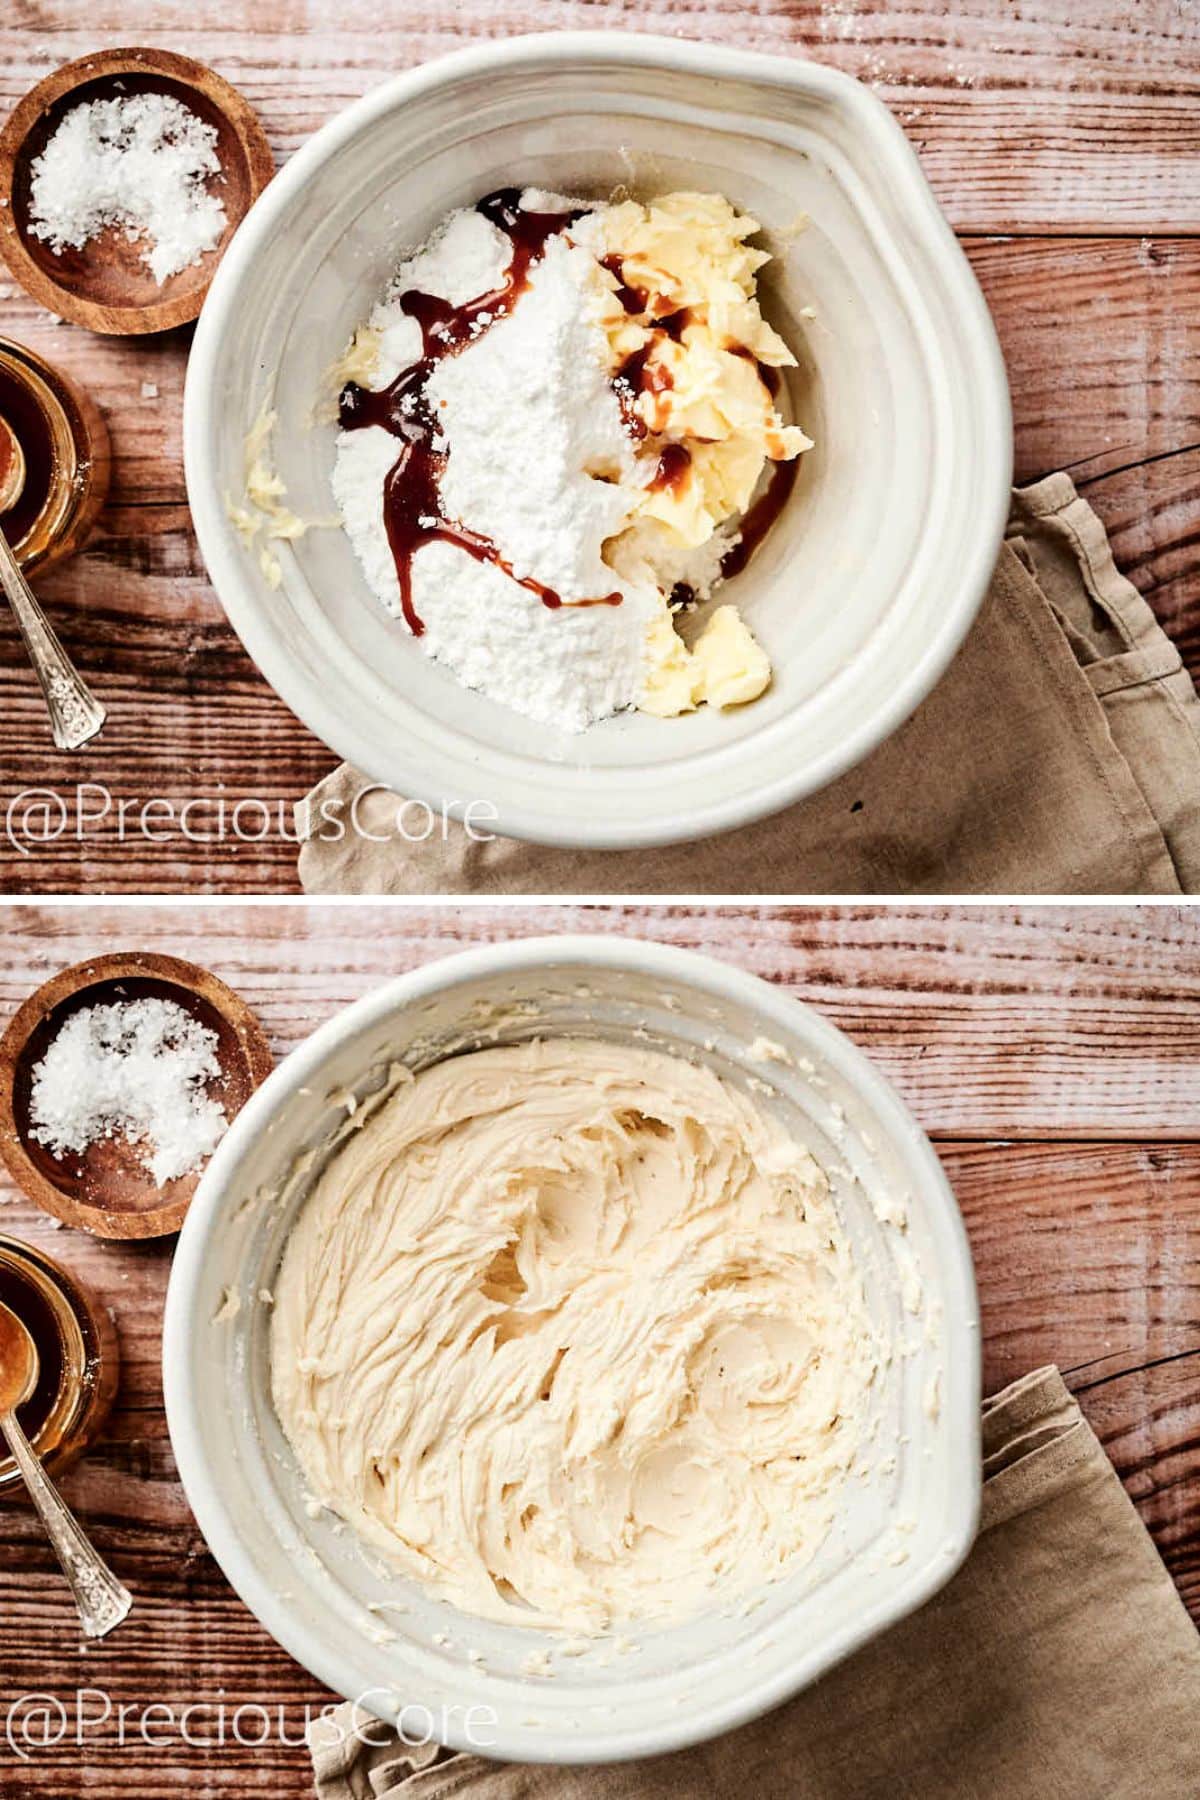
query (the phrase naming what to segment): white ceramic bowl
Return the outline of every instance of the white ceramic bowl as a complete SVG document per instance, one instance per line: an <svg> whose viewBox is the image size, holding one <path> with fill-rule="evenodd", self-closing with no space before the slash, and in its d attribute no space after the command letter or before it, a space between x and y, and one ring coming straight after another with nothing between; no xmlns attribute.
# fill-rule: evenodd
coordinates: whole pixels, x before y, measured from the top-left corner
<svg viewBox="0 0 1200 1800"><path fill-rule="evenodd" d="M499 1758L583 1763L668 1751L732 1727L779 1703L856 1646L926 1600L956 1570L974 1535L980 1491L978 1319L969 1253L955 1202L931 1146L897 1096L850 1041L816 1013L750 975L678 949L612 938L564 936L469 952L403 976L330 1020L280 1066L239 1115L204 1176L180 1237L166 1307L163 1366L170 1435L188 1499L213 1553L242 1598L279 1642L324 1683L409 1730ZM303 1478L275 1417L269 1395L269 1292L290 1225L344 1116L344 1089L368 1093L397 1056L415 1066L490 1041L554 1032L653 1043L704 1060L736 1082L769 1081L776 1093L762 1097L832 1170L840 1208L860 1260L872 1315L897 1353L884 1369L868 1475L850 1480L838 1526L814 1562L757 1596L754 1607L711 1612L670 1630L629 1631L639 1654L556 1656L552 1680L521 1674L529 1651L556 1646L552 1635L472 1619L368 1559L350 1532L305 1511ZM792 1063L751 1061L746 1050L762 1035L785 1047ZM379 1643L381 1616L367 1609L387 1596L408 1610L383 1616L396 1638ZM313 1149L311 1170L285 1188L298 1156ZM236 1316L213 1322L230 1289L241 1301ZM906 1229L893 1221L897 1201L907 1210ZM470 1648L484 1652L486 1670L469 1661Z"/></svg>
<svg viewBox="0 0 1200 1800"><path fill-rule="evenodd" d="M565 845L616 847L677 841L746 824L814 791L866 755L911 712L943 672L972 621L994 565L1006 517L1011 475L1011 426L1004 370L986 304L897 123L867 88L821 65L608 31L528 37L481 46L417 69L373 91L318 133L277 176L238 232L209 293L191 353L184 414L188 492L203 555L231 621L267 678L308 726L373 780L457 815L474 799L493 803L502 834ZM782 519L729 591L772 656L776 680L752 707L667 721L629 713L577 735L554 733L460 687L373 599L343 532L318 529L281 552L282 588L272 591L227 516L226 496L242 488L244 439L265 400L279 409L274 457L293 505L306 517L330 516L335 427L310 424L322 378L382 290L402 248L414 246L444 214L504 182L603 195L622 182L645 195L679 186L720 190L757 216L778 259L764 273L767 312L803 359L789 386L789 406L816 440Z"/></svg>

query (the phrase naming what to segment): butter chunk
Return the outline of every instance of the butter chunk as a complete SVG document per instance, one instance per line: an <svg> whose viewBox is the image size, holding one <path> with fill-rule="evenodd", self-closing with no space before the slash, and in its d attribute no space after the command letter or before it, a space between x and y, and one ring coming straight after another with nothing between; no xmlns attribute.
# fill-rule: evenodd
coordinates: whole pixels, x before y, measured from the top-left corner
<svg viewBox="0 0 1200 1800"><path fill-rule="evenodd" d="M287 487L270 462L270 441L277 422L277 413L264 405L244 441L244 505L226 493L225 498L226 513L248 548L252 548L260 530L266 541L258 551L258 564L265 580L272 589L278 589L282 580L282 567L268 540L295 542L312 528L332 528L340 526L341 518L303 519L285 504Z"/></svg>
<svg viewBox="0 0 1200 1800"><path fill-rule="evenodd" d="M650 576L666 595L679 585L705 601L722 578L722 541L751 507L769 465L791 461L812 447L812 439L778 412L770 371L797 366L793 352L761 314L756 281L769 253L748 243L761 227L720 195L678 191L644 203L631 200L601 208L580 230L602 264L597 318L608 345L610 367L619 373L636 357L633 414L642 435L635 451L640 492L630 522L604 548L608 564L630 578ZM655 616L648 633L641 709L671 717L703 704L741 705L766 689L771 676L768 660L736 614L728 608L718 612L690 654L680 645L668 615ZM685 464L663 479L665 450L685 450Z"/></svg>
<svg viewBox="0 0 1200 1800"><path fill-rule="evenodd" d="M763 693L771 680L771 666L767 656L733 605L724 605L717 609L692 649L691 660L696 670L703 700L713 706L724 708L749 702Z"/></svg>
<svg viewBox="0 0 1200 1800"><path fill-rule="evenodd" d="M697 675L691 654L675 630L668 607L664 602L659 612L653 617L647 630L643 687L638 703L640 710L662 718L672 717L695 709L698 702Z"/></svg>
<svg viewBox="0 0 1200 1800"><path fill-rule="evenodd" d="M719 606L690 651L677 633L665 602L647 630L643 687L638 703L640 710L659 717L675 717L705 703L720 708L743 704L759 697L770 683L772 670L767 656L733 605Z"/></svg>

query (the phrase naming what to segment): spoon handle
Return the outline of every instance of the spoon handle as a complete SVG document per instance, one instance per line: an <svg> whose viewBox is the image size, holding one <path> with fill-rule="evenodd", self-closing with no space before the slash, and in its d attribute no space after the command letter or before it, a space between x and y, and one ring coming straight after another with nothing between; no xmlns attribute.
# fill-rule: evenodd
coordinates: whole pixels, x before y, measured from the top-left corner
<svg viewBox="0 0 1200 1800"><path fill-rule="evenodd" d="M76 750L99 732L106 719L105 709L93 696L65 652L28 585L4 534L0 529L0 582L6 593L46 701L55 745L62 750Z"/></svg>
<svg viewBox="0 0 1200 1800"><path fill-rule="evenodd" d="M0 1428L43 1523L75 1599L85 1637L102 1638L124 1620L132 1606L132 1597L97 1553L44 1472L14 1414L0 1415Z"/></svg>

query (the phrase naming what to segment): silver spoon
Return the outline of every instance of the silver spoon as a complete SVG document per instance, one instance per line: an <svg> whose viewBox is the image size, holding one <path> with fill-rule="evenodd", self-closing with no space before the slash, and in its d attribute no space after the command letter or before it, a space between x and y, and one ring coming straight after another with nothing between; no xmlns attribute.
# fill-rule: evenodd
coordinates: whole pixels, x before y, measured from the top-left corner
<svg viewBox="0 0 1200 1800"><path fill-rule="evenodd" d="M0 583L7 595L47 705L55 746L63 751L77 749L97 734L105 722L106 712L87 687L67 655L34 596L7 541L0 522ZM22 446L6 420L0 419L0 520L16 503L25 485L26 466Z"/></svg>
<svg viewBox="0 0 1200 1800"><path fill-rule="evenodd" d="M28 1399L36 1385L39 1365L37 1348L25 1325L10 1308L0 1302L0 1429L49 1536L74 1597L85 1637L100 1639L122 1622L132 1607L132 1598L97 1553L50 1482L16 1418L16 1409Z"/></svg>

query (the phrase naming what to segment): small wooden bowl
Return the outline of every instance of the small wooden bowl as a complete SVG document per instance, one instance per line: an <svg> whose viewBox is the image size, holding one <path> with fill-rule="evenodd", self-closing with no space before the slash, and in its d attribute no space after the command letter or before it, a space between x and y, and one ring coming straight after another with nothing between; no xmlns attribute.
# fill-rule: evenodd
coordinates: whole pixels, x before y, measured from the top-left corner
<svg viewBox="0 0 1200 1800"><path fill-rule="evenodd" d="M65 319L104 334L147 334L175 328L197 318L219 261L233 233L274 172L272 153L255 112L237 90L201 63L168 52L137 48L95 53L63 66L34 87L18 104L0 135L0 250L14 277L38 302ZM53 250L29 231L31 168L66 112L76 103L152 91L172 95L218 131L216 150L224 178L217 189L228 219L220 242L195 263L158 284L142 257L143 245L110 226L79 249Z"/></svg>
<svg viewBox="0 0 1200 1800"><path fill-rule="evenodd" d="M178 1231L200 1178L195 1172L158 1187L131 1144L121 1137L99 1140L81 1154L55 1155L30 1136L31 1074L66 1019L86 1006L153 997L172 1000L217 1035L220 1076L208 1089L232 1120L273 1067L271 1053L261 1025L247 1004L218 978L188 961L147 953L106 954L64 970L30 996L14 1016L0 1042L0 1155L20 1189L57 1219L107 1239L145 1239Z"/></svg>

